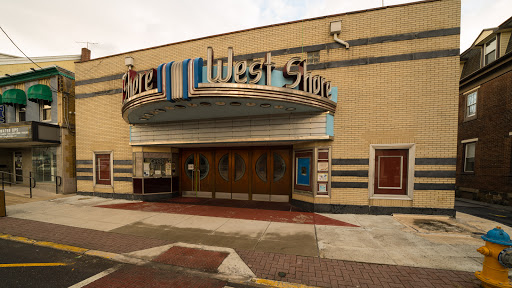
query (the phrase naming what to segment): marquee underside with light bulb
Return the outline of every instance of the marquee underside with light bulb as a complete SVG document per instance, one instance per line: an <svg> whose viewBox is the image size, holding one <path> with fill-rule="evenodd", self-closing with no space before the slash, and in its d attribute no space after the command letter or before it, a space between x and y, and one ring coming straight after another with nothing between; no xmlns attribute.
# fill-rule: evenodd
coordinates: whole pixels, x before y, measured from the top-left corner
<svg viewBox="0 0 512 288"><path fill-rule="evenodd" d="M294 57L280 70L274 69L269 53L263 61L254 61L248 65L245 61L232 62L232 52L230 50L226 66L221 60L217 60L217 67L213 65L213 52L209 48L208 65L204 66L202 58L188 59L178 62L161 63L158 68L140 72L128 71L123 77L123 99L122 114L125 121L131 124L145 124L192 120L230 118L234 117L313 112L335 114L337 102L337 87L330 87L330 83L325 78L307 73L307 64Z"/></svg>

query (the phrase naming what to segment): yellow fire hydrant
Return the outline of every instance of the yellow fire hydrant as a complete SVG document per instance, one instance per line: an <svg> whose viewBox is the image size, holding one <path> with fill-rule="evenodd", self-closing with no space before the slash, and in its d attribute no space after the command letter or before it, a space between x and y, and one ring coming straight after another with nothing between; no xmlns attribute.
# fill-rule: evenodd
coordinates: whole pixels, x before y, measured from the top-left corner
<svg viewBox="0 0 512 288"><path fill-rule="evenodd" d="M495 288L512 287L508 278L508 271L512 266L512 242L509 235L499 226L489 231L488 230L487 234L480 237L486 242L485 245L477 249L477 251L485 256L482 271L475 272L475 276L482 281L482 286L486 288Z"/></svg>

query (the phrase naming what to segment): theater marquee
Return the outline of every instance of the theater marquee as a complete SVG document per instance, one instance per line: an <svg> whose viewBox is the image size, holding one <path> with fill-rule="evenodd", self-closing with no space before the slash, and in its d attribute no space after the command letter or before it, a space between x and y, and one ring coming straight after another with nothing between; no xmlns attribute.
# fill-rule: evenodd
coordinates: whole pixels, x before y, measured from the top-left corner
<svg viewBox="0 0 512 288"><path fill-rule="evenodd" d="M228 102L232 106L242 106L246 108L237 112L231 111L224 117L242 115L258 115L269 114L269 110L264 108L273 107L277 109L282 109L280 113L313 112L329 112L334 114L336 110L337 94L337 87L331 87L331 82L324 77L308 72L306 61L294 56L280 70L276 69L270 52L266 54L264 58L251 61L244 60L233 62L234 54L232 48L228 48L228 55L227 60L215 59L213 49L208 46L206 67L202 58L188 59L181 61L173 61L159 65L156 69L138 72L131 70L125 73L122 79L123 83L123 118L130 123L138 123L183 120L183 112L177 111L188 107L209 106L214 105L223 106ZM209 113L196 113L197 119L216 116L207 111ZM169 110L176 110L163 116ZM271 114L275 114L280 112L272 110ZM195 116L189 115L187 119ZM250 109L246 107L255 107Z"/></svg>

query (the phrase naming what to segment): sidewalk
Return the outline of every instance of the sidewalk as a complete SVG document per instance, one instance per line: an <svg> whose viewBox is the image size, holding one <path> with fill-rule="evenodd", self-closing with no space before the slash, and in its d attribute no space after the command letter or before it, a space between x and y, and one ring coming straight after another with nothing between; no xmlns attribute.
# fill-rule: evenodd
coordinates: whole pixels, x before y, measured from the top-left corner
<svg viewBox="0 0 512 288"><path fill-rule="evenodd" d="M383 216L340 214L321 214L216 206L195 205L190 203L152 203L81 196L73 196L58 199L7 206L8 217L0 219L0 233L53 242L116 254L120 256L147 261L154 259L172 247L186 247L208 251L222 250L235 260L219 270L228 275L247 278L256 277L318 286L333 287L477 287L478 282L472 272L481 269L483 257L475 250L484 244L479 236L496 226L493 222L461 213L454 219L443 217L408 215ZM512 232L509 227L503 227L508 233Z"/></svg>
<svg viewBox="0 0 512 288"><path fill-rule="evenodd" d="M75 195L68 195L56 194L54 190L51 192L45 189L42 189L37 187L32 189L32 198L30 198L30 189L28 186L18 185L14 185L10 186L6 184L4 185L5 195L7 205L13 205L26 203L53 199L67 197Z"/></svg>

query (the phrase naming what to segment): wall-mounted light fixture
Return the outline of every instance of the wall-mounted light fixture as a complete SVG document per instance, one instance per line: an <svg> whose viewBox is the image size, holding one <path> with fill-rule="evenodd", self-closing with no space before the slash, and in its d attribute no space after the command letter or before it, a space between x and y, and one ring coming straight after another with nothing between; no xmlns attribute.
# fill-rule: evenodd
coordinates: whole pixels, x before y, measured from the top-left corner
<svg viewBox="0 0 512 288"><path fill-rule="evenodd" d="M345 46L346 49L349 49L349 44L345 41L342 40L338 38L338 34L341 34L341 20L337 21L334 21L330 23L330 34L333 35L334 35L334 40L339 43Z"/></svg>
<svg viewBox="0 0 512 288"><path fill-rule="evenodd" d="M133 57L129 56L127 57L125 57L125 66L127 66L130 71L132 69L134 65L134 61Z"/></svg>

